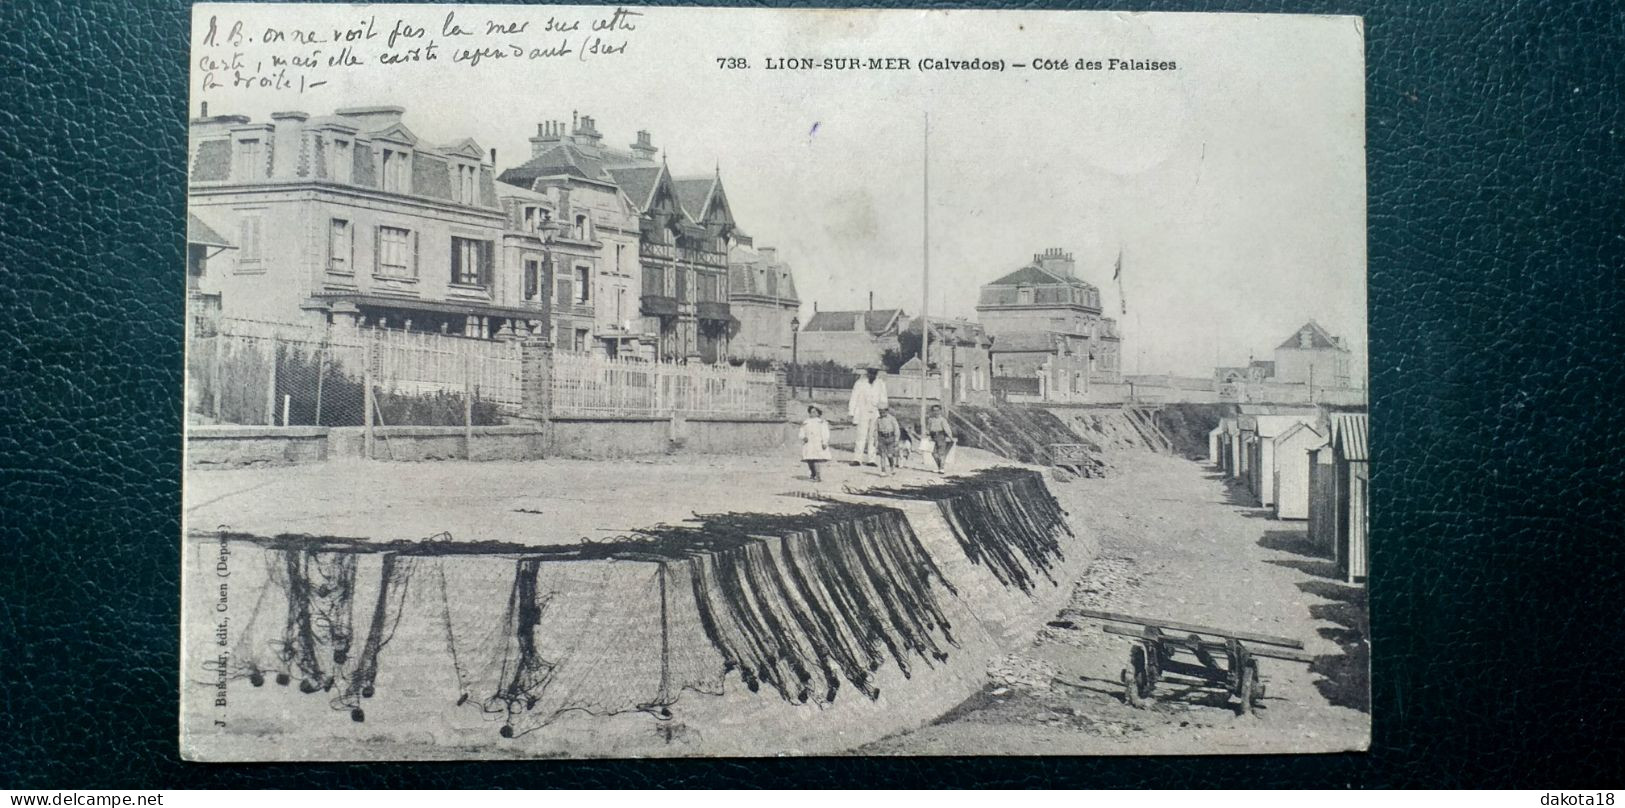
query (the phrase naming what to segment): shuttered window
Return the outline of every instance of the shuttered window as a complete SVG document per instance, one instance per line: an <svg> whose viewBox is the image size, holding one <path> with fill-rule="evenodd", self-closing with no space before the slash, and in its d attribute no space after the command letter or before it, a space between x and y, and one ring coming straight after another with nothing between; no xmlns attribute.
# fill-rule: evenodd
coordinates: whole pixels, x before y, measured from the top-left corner
<svg viewBox="0 0 1625 808"><path fill-rule="evenodd" d="M524 263L524 299L528 301L538 300L541 290L541 265L536 259L526 259Z"/></svg>
<svg viewBox="0 0 1625 808"><path fill-rule="evenodd" d="M352 270L352 260L353 242L351 225L349 221L342 219L332 219L330 226L329 272L341 274L350 274Z"/></svg>
<svg viewBox="0 0 1625 808"><path fill-rule="evenodd" d="M350 141L336 138L332 142L332 162L330 176L335 182L348 183L352 182L354 159Z"/></svg>
<svg viewBox="0 0 1625 808"><path fill-rule="evenodd" d="M235 163L233 167L234 180L243 181L265 178L267 165L266 154L261 139L243 139L236 142Z"/></svg>
<svg viewBox="0 0 1625 808"><path fill-rule="evenodd" d="M262 249L262 217L257 214L244 214L239 222L238 261L242 264L257 264L263 260Z"/></svg>
<svg viewBox="0 0 1625 808"><path fill-rule="evenodd" d="M458 237L452 237L451 242L451 258L452 282L461 285L489 287L491 282L491 268L493 248L492 242Z"/></svg>
<svg viewBox="0 0 1625 808"><path fill-rule="evenodd" d="M377 232L377 274L387 277L416 279L417 275L417 236L413 231L403 228L380 226Z"/></svg>
<svg viewBox="0 0 1625 808"><path fill-rule="evenodd" d="M453 166L454 170L454 185L456 198L458 202L468 205L474 205L478 203L478 169L473 166L457 164Z"/></svg>
<svg viewBox="0 0 1625 808"><path fill-rule="evenodd" d="M591 272L590 267L578 265L575 269L575 296L573 300L577 304L585 304L590 302L591 282L590 278Z"/></svg>
<svg viewBox="0 0 1625 808"><path fill-rule="evenodd" d="M391 149L384 149L382 155L382 182L383 190L400 193L411 193L411 155L407 152Z"/></svg>

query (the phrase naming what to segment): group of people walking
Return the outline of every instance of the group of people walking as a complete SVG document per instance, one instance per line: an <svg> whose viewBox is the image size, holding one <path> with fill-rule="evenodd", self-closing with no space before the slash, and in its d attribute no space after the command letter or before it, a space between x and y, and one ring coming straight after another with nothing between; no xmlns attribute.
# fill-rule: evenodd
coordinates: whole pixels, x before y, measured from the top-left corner
<svg viewBox="0 0 1625 808"><path fill-rule="evenodd" d="M921 433L931 441L931 452L939 473L945 472L948 455L955 442L951 427L940 405L932 405L919 431L911 434L898 420L891 410L884 380L879 377L879 368L871 367L854 383L847 411L854 423L855 437L852 465L867 464L877 466L883 474L892 475L899 469L904 452L910 450ZM831 459L829 422L824 419L822 409L812 404L801 430L802 456L814 481L822 480L821 465Z"/></svg>

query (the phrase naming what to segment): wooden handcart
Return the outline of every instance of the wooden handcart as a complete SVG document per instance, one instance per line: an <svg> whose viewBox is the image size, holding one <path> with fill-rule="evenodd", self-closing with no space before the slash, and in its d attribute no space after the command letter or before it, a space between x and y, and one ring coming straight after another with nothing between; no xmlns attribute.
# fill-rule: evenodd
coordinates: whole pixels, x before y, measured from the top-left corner
<svg viewBox="0 0 1625 808"><path fill-rule="evenodd" d="M1314 658L1302 651L1303 643L1290 638L1221 629L1165 620L1152 619L1102 611L1073 609L1067 613L1105 622L1103 629L1106 633L1133 638L1139 641L1130 649L1129 666L1121 674L1127 702L1137 708L1145 708L1153 698L1156 685L1170 675L1187 677L1207 686L1223 688L1238 701L1238 712L1243 715L1251 714L1258 701L1264 697L1265 687L1259 675L1258 658L1267 658L1310 664ZM1129 624L1138 628L1127 628L1113 623Z"/></svg>

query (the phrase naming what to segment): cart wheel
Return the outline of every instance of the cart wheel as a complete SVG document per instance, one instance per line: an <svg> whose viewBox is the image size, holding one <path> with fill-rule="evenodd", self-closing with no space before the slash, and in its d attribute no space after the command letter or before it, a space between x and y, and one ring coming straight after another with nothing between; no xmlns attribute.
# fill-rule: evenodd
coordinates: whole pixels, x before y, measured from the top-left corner
<svg viewBox="0 0 1625 808"><path fill-rule="evenodd" d="M1149 685L1145 652L1144 647L1136 646L1131 649L1131 668L1123 671L1126 699L1129 705L1138 709L1143 709L1147 706L1146 701L1152 689Z"/></svg>
<svg viewBox="0 0 1625 808"><path fill-rule="evenodd" d="M1249 715L1253 714L1255 700L1260 694L1261 687L1258 683L1256 662L1243 667L1238 690L1239 701L1239 715Z"/></svg>

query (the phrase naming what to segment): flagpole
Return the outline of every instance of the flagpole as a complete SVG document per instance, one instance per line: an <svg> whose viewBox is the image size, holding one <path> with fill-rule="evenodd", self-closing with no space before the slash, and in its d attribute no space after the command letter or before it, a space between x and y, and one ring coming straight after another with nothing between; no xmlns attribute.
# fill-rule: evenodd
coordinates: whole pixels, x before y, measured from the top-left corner
<svg viewBox="0 0 1625 808"><path fill-rule="evenodd" d="M924 146L923 177L923 258L920 362L921 366L919 398L919 430L925 430L929 345L929 274L930 238L929 215L930 196L929 185L929 111L924 116L923 142Z"/></svg>

